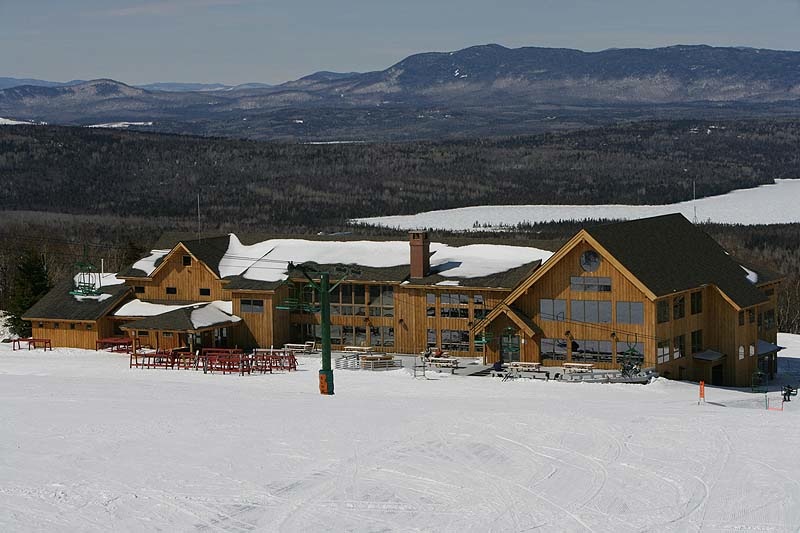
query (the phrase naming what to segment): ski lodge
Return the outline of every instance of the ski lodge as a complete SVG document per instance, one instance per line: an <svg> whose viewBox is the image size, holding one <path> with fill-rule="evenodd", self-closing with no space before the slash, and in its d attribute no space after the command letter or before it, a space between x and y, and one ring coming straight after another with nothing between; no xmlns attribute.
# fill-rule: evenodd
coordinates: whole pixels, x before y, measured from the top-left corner
<svg viewBox="0 0 800 533"><path fill-rule="evenodd" d="M430 242L426 231L410 231L409 241L338 241L275 239L244 244L234 235L178 242L169 249L155 250L116 276L79 273L71 282L58 285L26 313L35 337L51 339L53 346L95 349L114 341L162 349L236 346L246 348L279 346L321 339L319 296L308 278L317 282L319 272L331 273L331 336L334 349L350 346L371 346L389 353L418 353L430 347L440 347L452 356L483 357L485 361L527 361L555 367L568 362L590 362L597 368L618 368L621 361L634 361L672 379L704 380L718 385L749 386L755 371L773 375L777 368L776 290L783 278L778 274L737 261L703 231L678 214L584 228L555 253L527 247L478 244L455 246Z"/></svg>

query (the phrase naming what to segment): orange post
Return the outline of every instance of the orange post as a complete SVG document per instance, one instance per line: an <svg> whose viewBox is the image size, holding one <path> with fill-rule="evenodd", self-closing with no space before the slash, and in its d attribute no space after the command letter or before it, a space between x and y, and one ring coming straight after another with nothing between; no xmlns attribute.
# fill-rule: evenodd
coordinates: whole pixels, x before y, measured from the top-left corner
<svg viewBox="0 0 800 533"><path fill-rule="evenodd" d="M698 403L699 405L700 401L704 402L705 404L705 383L704 381L700 381L699 386L699 398Z"/></svg>

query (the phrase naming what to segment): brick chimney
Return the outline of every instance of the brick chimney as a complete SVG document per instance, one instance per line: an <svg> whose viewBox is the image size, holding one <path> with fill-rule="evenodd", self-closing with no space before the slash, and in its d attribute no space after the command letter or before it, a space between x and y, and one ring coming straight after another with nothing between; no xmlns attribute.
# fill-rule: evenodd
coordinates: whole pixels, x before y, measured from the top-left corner
<svg viewBox="0 0 800 533"><path fill-rule="evenodd" d="M430 244L427 232L423 231L409 231L410 241L410 278L422 278L430 275Z"/></svg>

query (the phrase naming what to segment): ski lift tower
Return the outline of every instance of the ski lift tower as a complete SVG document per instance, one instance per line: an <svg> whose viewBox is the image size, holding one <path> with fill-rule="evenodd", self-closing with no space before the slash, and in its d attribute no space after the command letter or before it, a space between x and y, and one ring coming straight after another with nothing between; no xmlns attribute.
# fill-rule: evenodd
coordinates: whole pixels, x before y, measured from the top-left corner
<svg viewBox="0 0 800 533"><path fill-rule="evenodd" d="M315 272L308 266L304 264L296 264L289 262L287 271L298 270L306 277L308 282L307 286L314 288L319 294L319 307L321 327L322 347L322 368L319 372L319 385L320 393L324 395L334 395L334 387L333 372L331 364L331 332L330 309L330 292L337 287L351 274L359 272L348 268L339 268L343 275L332 287L329 272ZM291 298L280 305L277 309L292 310L306 310L310 307L299 298ZM319 282L313 279L318 276Z"/></svg>

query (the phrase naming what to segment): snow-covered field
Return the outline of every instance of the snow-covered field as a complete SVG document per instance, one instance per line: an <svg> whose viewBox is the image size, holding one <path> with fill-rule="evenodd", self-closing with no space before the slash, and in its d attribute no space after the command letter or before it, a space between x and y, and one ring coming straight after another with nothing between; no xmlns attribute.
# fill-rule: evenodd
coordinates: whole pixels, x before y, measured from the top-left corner
<svg viewBox="0 0 800 533"><path fill-rule="evenodd" d="M402 229L434 228L456 231L465 231L486 228L481 227L475 228L476 221L479 226L499 227L513 225L526 222L533 223L569 220L604 219L634 219L679 212L692 221L696 212L698 220L732 224L774 224L800 222L800 179L790 180L776 180L775 185L766 185L755 188L738 190L722 195L665 205L564 205L482 206L425 212L414 215L402 215L354 219L358 222Z"/></svg>
<svg viewBox="0 0 800 533"><path fill-rule="evenodd" d="M800 401L788 404L783 412L765 411L763 395L707 387L708 404L697 405L697 385L659 380L648 386L581 384L520 380L504 383L494 379L430 374L428 379L415 379L405 370L382 373L336 371L336 396L326 397L317 394L318 359L304 359L299 373L237 377L182 371L128 369L127 357L79 350L15 352L0 344L0 531L250 531L720 531L724 530L797 531L800 526L800 462L795 454L800 440ZM782 335L779 341L793 357L800 357L800 338ZM784 358L782 365L800 362Z"/></svg>

